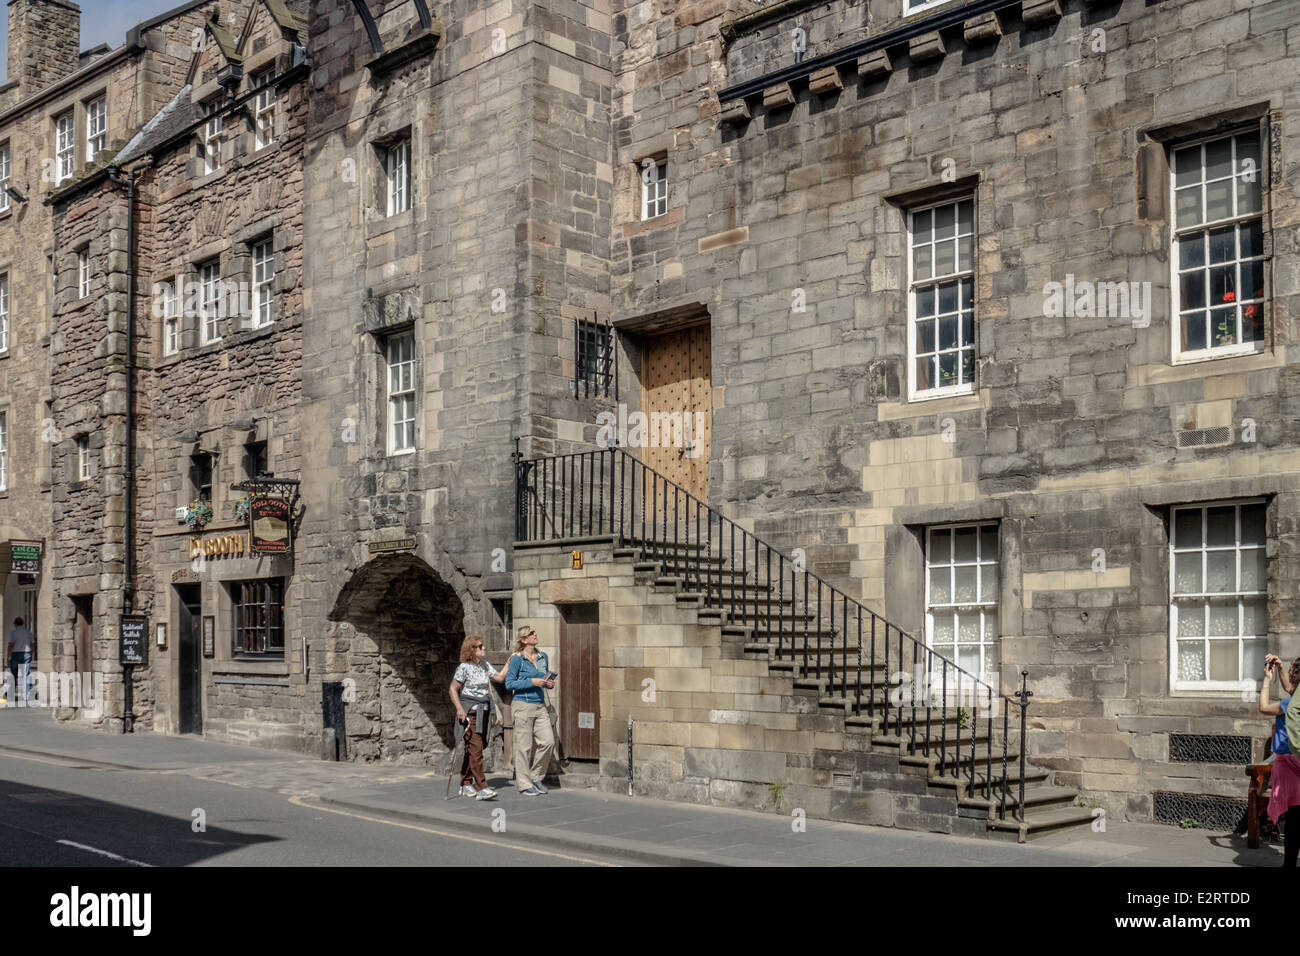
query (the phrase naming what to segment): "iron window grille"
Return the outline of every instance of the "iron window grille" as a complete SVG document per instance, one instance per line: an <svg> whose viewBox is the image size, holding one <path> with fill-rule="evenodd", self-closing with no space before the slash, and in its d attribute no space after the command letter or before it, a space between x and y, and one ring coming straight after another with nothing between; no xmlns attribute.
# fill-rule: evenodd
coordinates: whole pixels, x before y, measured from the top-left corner
<svg viewBox="0 0 1300 956"><path fill-rule="evenodd" d="M1234 765L1246 765L1252 763L1252 738L1244 736L1209 734L1183 734L1171 733L1169 737L1169 761L1176 763L1208 763Z"/></svg>
<svg viewBox="0 0 1300 956"><path fill-rule="evenodd" d="M56 155L57 177L56 185L61 183L73 176L75 167L75 137L74 114L70 111L56 119Z"/></svg>
<svg viewBox="0 0 1300 956"><path fill-rule="evenodd" d="M233 619L233 652L238 655L283 656L284 650L284 585L282 579L237 581L231 584Z"/></svg>
<svg viewBox="0 0 1300 956"><path fill-rule="evenodd" d="M1232 832L1239 828L1246 814L1246 801L1207 794L1192 794L1167 791L1155 791L1153 795L1153 817L1155 823L1187 826L1191 824L1214 830Z"/></svg>
<svg viewBox="0 0 1300 956"><path fill-rule="evenodd" d="M99 154L107 147L106 125L106 100L102 97L88 103L86 107L86 161L91 164Z"/></svg>
<svg viewBox="0 0 1300 956"><path fill-rule="evenodd" d="M1174 148L1171 166L1171 189L1173 196L1174 234L1172 255L1174 312L1179 318L1174 333L1174 359L1201 359L1254 352L1264 348L1265 264L1261 132L1256 129Z"/></svg>
<svg viewBox="0 0 1300 956"><path fill-rule="evenodd" d="M926 398L968 393L973 390L975 363L974 284L974 199L967 198L911 211L909 218L909 375L911 398Z"/></svg>
<svg viewBox="0 0 1300 956"><path fill-rule="evenodd" d="M574 360L575 374L574 383L575 397L589 397L593 394L618 400L619 390L617 357L615 347L616 340L610 323L601 324L594 320L574 319Z"/></svg>
<svg viewBox="0 0 1300 956"><path fill-rule="evenodd" d="M927 528L926 565L926 639L932 650L976 677L994 684L998 668L998 598L999 554L998 527L997 523L972 523Z"/></svg>
<svg viewBox="0 0 1300 956"><path fill-rule="evenodd" d="M1260 501L1174 507L1171 514L1170 573L1171 686L1185 689L1242 690L1262 675L1268 631L1266 549L1266 504Z"/></svg>

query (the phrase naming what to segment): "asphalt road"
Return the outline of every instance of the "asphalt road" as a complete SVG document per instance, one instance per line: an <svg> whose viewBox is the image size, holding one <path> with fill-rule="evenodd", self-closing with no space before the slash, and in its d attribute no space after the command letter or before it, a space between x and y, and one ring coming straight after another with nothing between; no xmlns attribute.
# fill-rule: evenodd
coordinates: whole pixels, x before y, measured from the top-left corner
<svg viewBox="0 0 1300 956"><path fill-rule="evenodd" d="M512 843L506 834L490 838L480 832L459 834L453 827L435 827L319 805L312 800L191 777L181 773L113 770L80 766L73 761L0 752L0 866L389 866L618 866L615 860ZM194 831L201 810L206 829Z"/></svg>

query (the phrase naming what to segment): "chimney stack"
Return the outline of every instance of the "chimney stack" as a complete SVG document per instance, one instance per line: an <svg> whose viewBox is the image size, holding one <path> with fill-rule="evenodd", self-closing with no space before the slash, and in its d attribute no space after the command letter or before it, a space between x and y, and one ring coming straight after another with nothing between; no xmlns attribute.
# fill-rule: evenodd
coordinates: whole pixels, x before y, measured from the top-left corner
<svg viewBox="0 0 1300 956"><path fill-rule="evenodd" d="M19 98L24 99L70 75L79 67L81 7L66 0L9 0L8 21L8 81L19 83Z"/></svg>

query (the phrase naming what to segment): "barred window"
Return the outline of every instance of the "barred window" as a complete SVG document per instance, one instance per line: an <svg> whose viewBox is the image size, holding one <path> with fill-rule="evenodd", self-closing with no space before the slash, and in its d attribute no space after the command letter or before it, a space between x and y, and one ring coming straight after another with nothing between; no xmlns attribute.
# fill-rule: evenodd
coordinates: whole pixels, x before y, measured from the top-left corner
<svg viewBox="0 0 1300 956"><path fill-rule="evenodd" d="M57 172L56 185L61 183L73 176L75 168L75 138L74 113L70 111L56 119L56 158Z"/></svg>
<svg viewBox="0 0 1300 956"><path fill-rule="evenodd" d="M415 451L415 416L416 398L414 332L408 332L388 337L386 345L386 355L388 375L388 395L389 431L388 454L396 454Z"/></svg>
<svg viewBox="0 0 1300 956"><path fill-rule="evenodd" d="M1173 255L1175 312L1179 318L1175 339L1175 358L1208 358L1258 351L1264 347L1264 244L1260 131L1253 130L1174 149L1172 165L1175 225Z"/></svg>
<svg viewBox="0 0 1300 956"><path fill-rule="evenodd" d="M592 394L617 397L617 372L613 333L609 324L601 325L589 320L575 320L575 396L587 397Z"/></svg>
<svg viewBox="0 0 1300 956"><path fill-rule="evenodd" d="M1170 624L1172 684L1176 688L1239 690L1243 680L1253 680L1262 675L1268 629L1267 598L1265 505L1263 501L1177 507L1172 511Z"/></svg>
<svg viewBox="0 0 1300 956"><path fill-rule="evenodd" d="M928 528L926 554L926 643L938 654L980 679L998 671L998 588L999 558L998 527L996 523L974 523Z"/></svg>
<svg viewBox="0 0 1300 956"><path fill-rule="evenodd" d="M973 389L975 363L973 254L974 240L973 198L911 211L909 237L909 318L910 386L912 399L966 393Z"/></svg>
<svg viewBox="0 0 1300 956"><path fill-rule="evenodd" d="M284 652L284 620L283 579L234 582L230 585L234 620L232 630L234 655L249 655L282 656Z"/></svg>
<svg viewBox="0 0 1300 956"><path fill-rule="evenodd" d="M86 162L91 163L107 146L107 138L106 131L107 127L106 104L105 98L101 97L86 104Z"/></svg>

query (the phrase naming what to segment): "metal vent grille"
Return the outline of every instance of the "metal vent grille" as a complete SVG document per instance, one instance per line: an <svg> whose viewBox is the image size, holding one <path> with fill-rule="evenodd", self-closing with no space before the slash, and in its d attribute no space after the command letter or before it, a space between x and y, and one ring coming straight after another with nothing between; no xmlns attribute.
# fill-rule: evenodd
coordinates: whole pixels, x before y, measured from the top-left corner
<svg viewBox="0 0 1300 956"><path fill-rule="evenodd" d="M1169 761L1182 763L1249 764L1252 759L1252 739L1244 736L1181 734L1169 734Z"/></svg>
<svg viewBox="0 0 1300 956"><path fill-rule="evenodd" d="M1214 428L1198 429L1184 429L1179 431L1178 436L1179 447L1196 447L1229 444L1232 439L1230 427L1223 426Z"/></svg>
<svg viewBox="0 0 1300 956"><path fill-rule="evenodd" d="M1186 821L1193 822L1204 828L1224 832L1236 831L1244 820L1247 808L1244 800L1204 794L1191 794L1162 791L1153 793L1153 815L1156 823L1181 825Z"/></svg>

